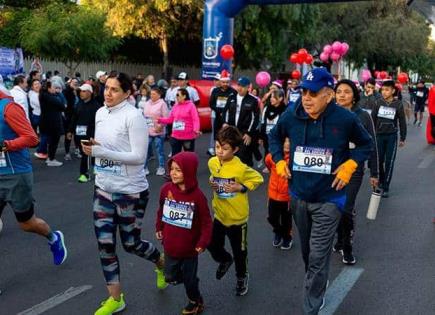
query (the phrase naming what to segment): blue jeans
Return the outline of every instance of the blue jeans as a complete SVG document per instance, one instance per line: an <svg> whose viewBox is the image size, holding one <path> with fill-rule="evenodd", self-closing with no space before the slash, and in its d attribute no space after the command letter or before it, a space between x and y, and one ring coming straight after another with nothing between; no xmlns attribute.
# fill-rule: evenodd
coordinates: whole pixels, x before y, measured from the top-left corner
<svg viewBox="0 0 435 315"><path fill-rule="evenodd" d="M37 152L40 153L47 154L48 150L48 139L47 135L41 133L40 136L40 141L39 145L37 149Z"/></svg>
<svg viewBox="0 0 435 315"><path fill-rule="evenodd" d="M148 163L149 157L153 156L152 155L151 153L153 149L153 144L154 142L157 151L158 157L159 167L165 167L165 162L164 143L165 137L166 136L163 135L159 136L149 136L148 152L147 157L145 164L146 168Z"/></svg>

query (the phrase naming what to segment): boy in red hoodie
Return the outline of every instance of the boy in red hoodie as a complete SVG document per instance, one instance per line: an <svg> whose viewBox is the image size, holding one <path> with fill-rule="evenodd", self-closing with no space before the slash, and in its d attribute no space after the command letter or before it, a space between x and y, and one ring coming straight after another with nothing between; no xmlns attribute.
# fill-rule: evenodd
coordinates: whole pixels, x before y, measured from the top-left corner
<svg viewBox="0 0 435 315"><path fill-rule="evenodd" d="M181 314L200 314L204 308L203 300L199 290L199 280L197 276L198 255L206 249L211 239L212 223L207 200L205 196L198 186L197 178L198 158L194 152L181 152L172 157L168 162L171 181L163 185L160 192L159 207L156 222L156 238L162 241L165 257L164 272L167 283L175 284L184 283L189 302L183 310Z"/></svg>
<svg viewBox="0 0 435 315"><path fill-rule="evenodd" d="M290 206L290 195L288 187L288 179L280 176L277 173L275 164L272 159L272 155L269 153L265 159L265 163L271 175L270 175L268 191L268 220L273 228L274 235L273 246L275 247L279 247L283 250L290 250L292 246L292 220ZM289 158L290 142L288 138L286 138L283 148L284 154L284 160L289 164Z"/></svg>

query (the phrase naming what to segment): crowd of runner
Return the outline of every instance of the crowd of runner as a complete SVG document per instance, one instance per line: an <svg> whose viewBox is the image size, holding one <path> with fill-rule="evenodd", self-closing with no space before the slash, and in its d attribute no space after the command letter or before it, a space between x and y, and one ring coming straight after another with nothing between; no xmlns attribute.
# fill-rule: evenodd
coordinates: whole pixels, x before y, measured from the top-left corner
<svg viewBox="0 0 435 315"><path fill-rule="evenodd" d="M303 310L305 314L317 314L325 303L331 252L340 253L343 264L352 265L357 261L353 253L355 201L363 180L366 166L369 170L369 181L373 189L381 189L383 198L389 197L397 148L405 145L410 116L409 109L414 106L414 125L421 126L429 92L422 81L405 93L392 79L379 82L371 79L360 85L345 79L338 81L324 68L315 68L307 73L302 80L274 81L262 96L247 77L239 77L233 86L229 72L217 75L209 99L212 123L208 152L209 185L214 197L209 203L197 178L197 170L200 162L195 150L195 140L202 135L197 107L200 99L197 91L188 84L188 73L182 72L168 82L138 75L133 80L125 73L99 71L94 78L82 81L78 73L74 78L62 78L58 72L42 74L35 70L26 77L20 75L15 78L12 90L2 88L0 92L0 125L2 132L0 142L0 216L6 204L10 204L22 229L47 237L56 265L62 264L68 256L62 231L53 231L46 222L35 215L32 195L33 179L29 148L36 148L33 156L46 161L47 167L60 167L64 163L55 158L60 139L64 136L65 161L71 160L71 142L75 145L74 154L81 159L78 181L85 184L95 178L93 210L95 232L101 265L109 296L96 311L97 315L115 314L126 307L120 280L120 270L116 247L116 234L118 229L123 248L128 252L150 261L155 265L157 288L163 290L169 284L184 284L188 301L181 314L198 314L204 310L204 300L199 288L198 269L198 255L207 250L217 264L216 279L222 279L234 262L237 280L234 293L239 297L248 293L249 284L247 236L249 212L249 194L264 182L263 173L268 174L268 220L272 229L272 246L289 251L293 243L292 215L297 228L306 273L303 288ZM159 205L155 225L155 235L161 246L141 239L142 221L149 198L147 175L151 172L148 162L156 155L158 164L155 174L169 180L160 188ZM165 152L164 145L168 139L171 150L168 157ZM225 238L230 241L231 251L225 249Z"/></svg>

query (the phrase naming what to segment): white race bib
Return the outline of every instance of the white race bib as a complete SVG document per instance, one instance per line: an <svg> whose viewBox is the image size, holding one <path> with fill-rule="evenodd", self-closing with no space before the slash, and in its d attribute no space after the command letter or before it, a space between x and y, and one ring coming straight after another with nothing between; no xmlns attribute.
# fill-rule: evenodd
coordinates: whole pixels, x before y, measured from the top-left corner
<svg viewBox="0 0 435 315"><path fill-rule="evenodd" d="M382 106L379 109L378 114L377 116L381 118L385 118L387 119L394 120L394 119L396 112L396 108L392 107Z"/></svg>
<svg viewBox="0 0 435 315"><path fill-rule="evenodd" d="M216 103L216 107L219 108L224 108L227 102L227 98L225 97L217 97Z"/></svg>
<svg viewBox="0 0 435 315"><path fill-rule="evenodd" d="M87 134L87 126L83 125L77 125L76 128L75 134L78 136L86 136Z"/></svg>
<svg viewBox="0 0 435 315"><path fill-rule="evenodd" d="M0 152L0 168L2 168L7 167L7 163L5 154L2 150L2 152Z"/></svg>
<svg viewBox="0 0 435 315"><path fill-rule="evenodd" d="M218 185L218 188L216 192L218 198L224 199L233 198L235 195L235 193L231 193L225 192L224 185L235 181L235 179L233 178L227 178L213 177L213 181Z"/></svg>
<svg viewBox="0 0 435 315"><path fill-rule="evenodd" d="M424 96L424 92L422 91L417 91L416 96L419 97L423 97Z"/></svg>
<svg viewBox="0 0 435 315"><path fill-rule="evenodd" d="M108 175L117 176L126 176L127 172L126 171L126 166L120 162L102 158L96 158L95 161L95 165L94 169L96 173L104 174Z"/></svg>
<svg viewBox="0 0 435 315"><path fill-rule="evenodd" d="M291 94L290 95L289 101L293 103L294 103L299 99L300 95L300 94L293 93Z"/></svg>
<svg viewBox="0 0 435 315"><path fill-rule="evenodd" d="M154 122L153 118L149 117L145 117L146 123L148 128L154 128Z"/></svg>
<svg viewBox="0 0 435 315"><path fill-rule="evenodd" d="M332 157L333 149L326 148L297 146L294 154L293 167L292 166L293 171L297 171L314 173L327 174L331 174Z"/></svg>
<svg viewBox="0 0 435 315"><path fill-rule="evenodd" d="M185 129L185 122L181 121L174 121L173 124L173 130L182 131L186 130Z"/></svg>
<svg viewBox="0 0 435 315"><path fill-rule="evenodd" d="M194 204L187 202L178 202L173 200L165 199L163 208L163 212L162 221L168 224L179 227L187 229L191 229L192 225L194 209Z"/></svg>
<svg viewBox="0 0 435 315"><path fill-rule="evenodd" d="M266 134L269 134L270 132L273 128L274 126L275 128L275 124L273 123L267 123L266 126Z"/></svg>

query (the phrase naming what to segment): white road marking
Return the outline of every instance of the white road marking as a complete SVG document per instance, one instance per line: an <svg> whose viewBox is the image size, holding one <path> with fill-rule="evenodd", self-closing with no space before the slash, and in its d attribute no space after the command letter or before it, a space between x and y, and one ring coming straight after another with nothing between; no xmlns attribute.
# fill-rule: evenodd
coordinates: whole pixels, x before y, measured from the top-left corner
<svg viewBox="0 0 435 315"><path fill-rule="evenodd" d="M84 285L79 287L72 287L64 292L50 298L45 301L19 313L16 315L38 315L43 313L50 309L51 309L84 292L91 289L93 287L90 285Z"/></svg>

